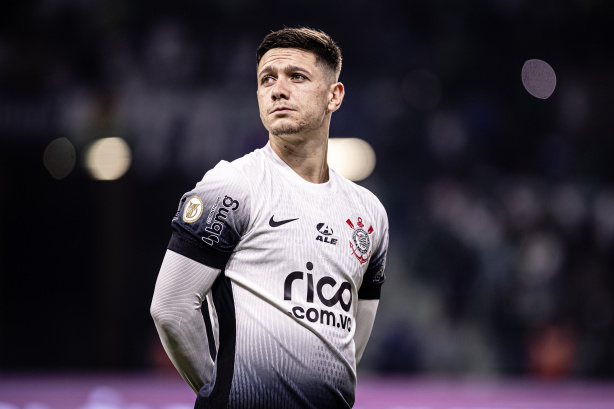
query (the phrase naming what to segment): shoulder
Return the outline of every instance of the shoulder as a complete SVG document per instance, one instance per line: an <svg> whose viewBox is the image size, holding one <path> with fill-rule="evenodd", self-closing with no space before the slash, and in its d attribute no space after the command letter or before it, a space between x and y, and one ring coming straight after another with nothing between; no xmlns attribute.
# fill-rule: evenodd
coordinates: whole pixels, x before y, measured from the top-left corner
<svg viewBox="0 0 614 409"><path fill-rule="evenodd" d="M207 171L201 180L197 185L205 183L210 183L219 180L224 181L231 182L235 180L239 183L245 177L232 163L225 160L221 160L223 161L218 162L214 167Z"/></svg>
<svg viewBox="0 0 614 409"><path fill-rule="evenodd" d="M239 158L232 161L228 165L234 168L236 172L241 173L246 179L252 178L258 174L258 170L262 170L263 168L267 166L268 161L267 156L265 153L264 148L260 148L253 151Z"/></svg>
<svg viewBox="0 0 614 409"><path fill-rule="evenodd" d="M376 217L381 220L384 220L387 224L387 214L385 208L377 196L368 189L349 180L336 173L340 186L346 195L353 198L353 200L358 201L370 211Z"/></svg>
<svg viewBox="0 0 614 409"><path fill-rule="evenodd" d="M253 179L262 173L257 170L262 169L264 162L264 156L261 152L261 148L256 150L237 159L230 161L223 160L219 162L215 166L205 173L203 177L197 184L195 190L208 189L217 187L222 188L226 187L234 191L243 190L249 194L250 188L254 183Z"/></svg>

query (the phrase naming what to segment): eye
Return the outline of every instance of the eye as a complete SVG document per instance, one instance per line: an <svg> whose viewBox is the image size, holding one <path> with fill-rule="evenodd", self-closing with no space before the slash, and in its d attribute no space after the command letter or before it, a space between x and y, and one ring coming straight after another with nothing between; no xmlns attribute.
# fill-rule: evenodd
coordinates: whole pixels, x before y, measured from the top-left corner
<svg viewBox="0 0 614 409"><path fill-rule="evenodd" d="M262 77L261 82L262 86L263 85L271 84L273 81L274 83L275 78L269 75Z"/></svg>
<svg viewBox="0 0 614 409"><path fill-rule="evenodd" d="M308 78L303 75L298 73L293 73L291 77L293 80L302 81L308 80L306 79Z"/></svg>

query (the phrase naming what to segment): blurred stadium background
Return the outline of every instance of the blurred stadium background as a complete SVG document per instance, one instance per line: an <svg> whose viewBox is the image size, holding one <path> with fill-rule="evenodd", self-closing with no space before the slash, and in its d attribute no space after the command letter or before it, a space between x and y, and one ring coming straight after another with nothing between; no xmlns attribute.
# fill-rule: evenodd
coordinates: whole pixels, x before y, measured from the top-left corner
<svg viewBox="0 0 614 409"><path fill-rule="evenodd" d="M221 159L232 160L266 143L267 135L257 116L255 51L264 35L283 26L309 26L327 31L344 50L342 79L348 93L342 107L334 116L330 136L362 140L356 157L341 158L358 168L358 182L376 193L389 211L391 244L387 270L388 279L370 343L358 371L365 380L394 376L394 385L418 393L411 379L520 380L523 385L542 384L543 380L601 385L602 399L591 407L614 407L614 4L606 0L316 1L178 0L159 3L140 0L5 0L0 14L0 405L2 408L45 408L86 406L85 392L98 393L110 402L125 390L140 390L136 385L175 385L182 397L172 402L191 400L191 393L178 379L162 350L148 311L159 266L170 236L169 226L180 196ZM59 396L70 391L83 394L70 405ZM375 167L369 175L371 151L360 150L367 143L375 153ZM120 391L100 391L96 385L112 382ZM57 400L44 401L41 390L55 390ZM40 396L27 407L27 396Z"/></svg>

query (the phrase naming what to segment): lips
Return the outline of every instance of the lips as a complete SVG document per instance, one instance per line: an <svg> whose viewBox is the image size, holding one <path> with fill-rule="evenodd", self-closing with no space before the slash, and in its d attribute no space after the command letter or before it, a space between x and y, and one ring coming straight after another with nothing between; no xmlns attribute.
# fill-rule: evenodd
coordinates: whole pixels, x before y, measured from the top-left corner
<svg viewBox="0 0 614 409"><path fill-rule="evenodd" d="M270 112L273 113L287 113L291 111L294 111L294 109L287 107L276 107Z"/></svg>

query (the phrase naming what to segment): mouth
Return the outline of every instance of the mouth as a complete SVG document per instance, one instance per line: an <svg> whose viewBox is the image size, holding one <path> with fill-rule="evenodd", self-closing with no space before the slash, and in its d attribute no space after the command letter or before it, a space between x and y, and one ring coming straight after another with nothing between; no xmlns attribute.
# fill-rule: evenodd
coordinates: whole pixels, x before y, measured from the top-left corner
<svg viewBox="0 0 614 409"><path fill-rule="evenodd" d="M276 107L270 112L273 114L285 114L294 111L293 109L286 107Z"/></svg>

